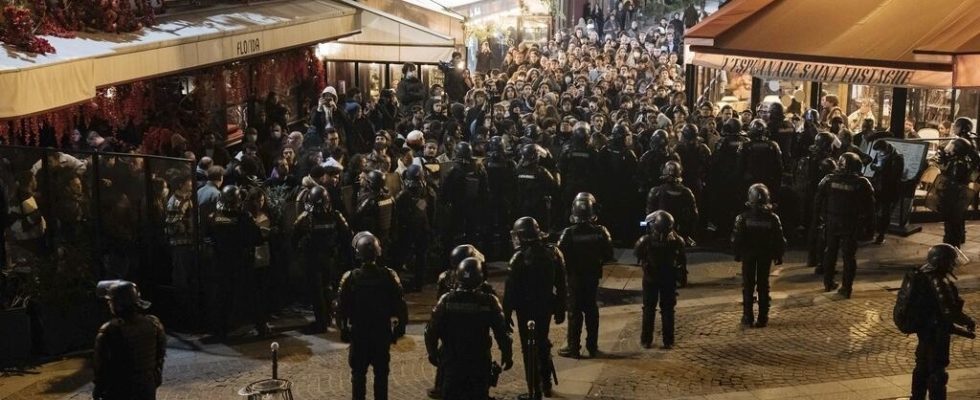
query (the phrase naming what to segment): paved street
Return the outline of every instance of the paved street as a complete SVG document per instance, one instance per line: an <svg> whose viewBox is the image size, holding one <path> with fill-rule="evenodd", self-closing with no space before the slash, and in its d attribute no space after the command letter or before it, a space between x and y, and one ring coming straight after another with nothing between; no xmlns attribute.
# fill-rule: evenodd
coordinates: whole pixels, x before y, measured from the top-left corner
<svg viewBox="0 0 980 400"><path fill-rule="evenodd" d="M740 313L739 277L728 255L703 251L692 255L692 288L681 290L677 326L677 345L672 351L642 349L639 345L639 272L626 252L618 252L621 263L608 267L602 285L601 348L607 355L597 360L556 359L561 384L555 388L560 398L629 399L672 398L715 399L896 399L907 395L916 339L896 332L891 320L894 291L904 270L921 262L928 243L934 243L939 225L929 224L925 232L906 239L890 237L884 246L864 246L859 252L861 263L854 297L850 300L819 292L820 280L801 264L803 252L791 252L785 266L773 270L774 307L768 329L742 329L738 324ZM202 345L193 337L172 334L161 399L237 399L236 389L271 375L267 341L242 340L231 345ZM345 349L334 332L321 336L306 336L290 330L273 339L282 345L280 374L293 382L296 399L338 399L350 396ZM87 399L91 390L89 366L83 354L0 378L0 399ZM431 292L410 295L413 322L406 337L392 350L391 399L422 399L435 371L425 360L421 329L434 297ZM952 399L980 399L980 348L974 340L953 339L950 386ZM971 315L980 317L980 263L973 262L961 271L959 283ZM521 392L523 372L520 363L501 377L501 386L492 392L499 398L512 398ZM564 325L551 329L556 349L563 344ZM965 248L967 254L976 259L980 243L971 241ZM972 226L968 236L976 237L980 227Z"/></svg>

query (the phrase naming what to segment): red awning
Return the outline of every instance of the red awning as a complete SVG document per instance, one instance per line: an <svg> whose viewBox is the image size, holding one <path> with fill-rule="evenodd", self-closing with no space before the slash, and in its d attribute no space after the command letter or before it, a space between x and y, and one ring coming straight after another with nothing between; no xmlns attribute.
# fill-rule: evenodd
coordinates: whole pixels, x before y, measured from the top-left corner
<svg viewBox="0 0 980 400"><path fill-rule="evenodd" d="M980 11L977 0L870 0L848 1L750 0L732 0L713 15L685 33L685 43L691 46L692 54L688 61L701 65L740 72L747 72L759 77L898 86L953 87L952 62L920 57L917 50L931 42L942 48L949 47L976 46L979 26L976 20Z"/></svg>

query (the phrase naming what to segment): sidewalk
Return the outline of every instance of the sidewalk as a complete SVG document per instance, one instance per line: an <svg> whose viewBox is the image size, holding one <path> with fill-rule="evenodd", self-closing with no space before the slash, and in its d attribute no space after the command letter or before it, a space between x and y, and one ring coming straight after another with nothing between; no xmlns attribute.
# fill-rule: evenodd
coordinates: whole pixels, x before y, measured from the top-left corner
<svg viewBox="0 0 980 400"><path fill-rule="evenodd" d="M739 326L741 295L739 269L728 254L701 251L691 255L691 286L681 290L677 313L677 346L671 351L639 347L640 273L627 250L617 250L619 263L607 266L601 288L600 349L607 354L596 360L555 359L560 382L556 389L558 399L897 399L907 395L916 339L898 333L890 321L895 289L906 269L922 263L928 246L935 242L942 225L929 224L924 232L905 239L890 236L884 246L867 245L859 248L859 269L853 299L822 293L821 278L802 265L803 251L787 253L786 263L772 272L774 306L768 329L744 329ZM242 340L230 345L201 345L194 336L171 335L164 381L158 399L240 399L236 389L270 375L269 342L281 343L280 375L292 381L295 399L336 399L349 397L350 389L346 345L340 343L336 332L312 336L290 331L270 340ZM0 399L90 399L91 366L84 355L46 364L20 374L0 374ZM409 335L393 347L389 392L392 399L420 400L431 383L435 370L426 361L422 331L436 297L431 290L409 296L412 323L408 328ZM980 348L975 341L954 338L950 369L950 399L980 399ZM980 263L974 262L961 269L959 284L970 314L980 318ZM512 399L524 389L520 356L516 366L501 376L500 386L491 391L498 399ZM556 349L564 345L566 325L552 326L551 338ZM980 242L972 241L964 247L968 257L977 258ZM971 223L969 237L980 237L980 226ZM501 290L502 276L491 282Z"/></svg>

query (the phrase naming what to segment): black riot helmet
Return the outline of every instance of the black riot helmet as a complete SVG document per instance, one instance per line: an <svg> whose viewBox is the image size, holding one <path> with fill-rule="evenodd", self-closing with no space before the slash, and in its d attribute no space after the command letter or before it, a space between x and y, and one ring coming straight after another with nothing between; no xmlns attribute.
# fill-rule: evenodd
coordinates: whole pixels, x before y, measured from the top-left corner
<svg viewBox="0 0 980 400"><path fill-rule="evenodd" d="M814 109L808 109L804 114L804 120L811 123L816 124L820 121L820 115L818 110Z"/></svg>
<svg viewBox="0 0 980 400"><path fill-rule="evenodd" d="M583 200L589 202L594 207L597 202L597 201L595 197L592 193L588 192L579 192L573 200L573 202L576 201Z"/></svg>
<svg viewBox="0 0 980 400"><path fill-rule="evenodd" d="M649 233L661 239L671 232L674 226L674 218L669 212L662 210L658 210L646 215L645 222L648 229Z"/></svg>
<svg viewBox="0 0 980 400"><path fill-rule="evenodd" d="M216 209L217 211L229 214L237 214L242 211L245 198L245 191L242 189L234 185L228 185L223 188L216 205Z"/></svg>
<svg viewBox="0 0 980 400"><path fill-rule="evenodd" d="M115 315L121 317L139 310L145 310L149 308L151 304L141 298L137 285L133 282L122 280L106 280L97 282L96 291L96 295L108 301L110 306L110 311Z"/></svg>
<svg viewBox="0 0 980 400"><path fill-rule="evenodd" d="M540 155L535 144L526 144L521 147L521 165L537 165L540 160Z"/></svg>
<svg viewBox="0 0 980 400"><path fill-rule="evenodd" d="M741 135L742 125L739 119L734 117L729 119L723 124L722 129L722 134L728 136Z"/></svg>
<svg viewBox="0 0 980 400"><path fill-rule="evenodd" d="M467 142L463 141L456 144L454 148L454 160L461 161L473 161L473 152L471 144Z"/></svg>
<svg viewBox="0 0 980 400"><path fill-rule="evenodd" d="M528 124L524 130L524 137L536 142L540 135L540 129L538 125L534 124Z"/></svg>
<svg viewBox="0 0 980 400"><path fill-rule="evenodd" d="M765 136L767 132L767 124L761 119L757 118L752 120L749 124L748 130L749 136L753 138L757 138Z"/></svg>
<svg viewBox="0 0 980 400"><path fill-rule="evenodd" d="M376 170L371 170L366 173L365 178L366 183L369 190L373 192L380 192L384 188L385 180L384 173L380 171Z"/></svg>
<svg viewBox="0 0 980 400"><path fill-rule="evenodd" d="M962 137L958 137L949 141L943 150L948 154L954 156L960 156L968 154L972 150L972 146L968 140Z"/></svg>
<svg viewBox="0 0 980 400"><path fill-rule="evenodd" d="M487 155L492 158L503 157L505 153L504 149L503 138L500 136L492 136L489 140L486 146Z"/></svg>
<svg viewBox="0 0 980 400"><path fill-rule="evenodd" d="M573 203L571 211L570 222L575 224L595 222L596 218L594 211L594 202L587 199L576 199Z"/></svg>
<svg viewBox="0 0 980 400"><path fill-rule="evenodd" d="M955 120L953 126L954 133L958 136L964 137L973 132L974 126L973 122L969 119L965 117L960 117Z"/></svg>
<svg viewBox="0 0 980 400"><path fill-rule="evenodd" d="M321 215L328 213L331 208L331 204L328 191L324 187L317 185L312 188L306 197L304 205L304 210L309 213Z"/></svg>
<svg viewBox="0 0 980 400"><path fill-rule="evenodd" d="M455 247L450 254L450 267L454 268L465 259L470 258L478 259L481 263L485 261L485 256L474 246L470 244L463 244Z"/></svg>
<svg viewBox="0 0 980 400"><path fill-rule="evenodd" d="M547 234L542 232L538 223L533 217L524 216L515 221L511 234L515 244L516 245L538 242L547 236Z"/></svg>
<svg viewBox="0 0 980 400"><path fill-rule="evenodd" d="M472 256L461 261L456 268L456 275L460 285L463 290L472 290L476 289L484 282L483 261Z"/></svg>
<svg viewBox="0 0 980 400"><path fill-rule="evenodd" d="M585 126L578 126L573 129L571 137L571 145L576 148L580 149L588 146L590 135L589 129Z"/></svg>
<svg viewBox="0 0 980 400"><path fill-rule="evenodd" d="M943 243L931 247L927 254L927 263L938 271L947 273L951 273L955 267L965 262L965 257L960 250L949 244Z"/></svg>
<svg viewBox="0 0 980 400"><path fill-rule="evenodd" d="M356 258L364 262L374 262L381 256L381 245L379 239L369 231L361 231L354 236L352 242Z"/></svg>
<svg viewBox="0 0 980 400"><path fill-rule="evenodd" d="M758 208L765 208L767 209L771 207L771 199L769 190L766 185L759 183L755 183L749 187L747 194L747 206Z"/></svg>
<svg viewBox="0 0 980 400"><path fill-rule="evenodd" d="M838 170L843 173L852 174L859 174L863 166L859 156L850 152L848 152L841 155L838 160Z"/></svg>
<svg viewBox="0 0 980 400"><path fill-rule="evenodd" d="M835 142L836 138L832 133L825 131L819 132L815 135L813 147L811 148L811 152L818 154L828 154L832 151L834 142Z"/></svg>
<svg viewBox="0 0 980 400"><path fill-rule="evenodd" d="M663 165L661 178L667 181L677 182L681 182L683 170L682 166L679 162L675 161L668 161Z"/></svg>
<svg viewBox="0 0 980 400"><path fill-rule="evenodd" d="M628 126L622 123L618 123L613 126L611 133L611 137L614 138L620 137L624 137L629 134L629 130Z"/></svg>
<svg viewBox="0 0 980 400"><path fill-rule="evenodd" d="M411 164L402 174L402 180L406 189L416 195L421 194L421 192L425 187L426 183L425 178L425 171L421 165L415 164Z"/></svg>
<svg viewBox="0 0 980 400"><path fill-rule="evenodd" d="M668 135L666 131L662 129L657 129L651 136L649 140L651 149L661 150L661 151L666 149L668 144Z"/></svg>
<svg viewBox="0 0 980 400"><path fill-rule="evenodd" d="M682 127L681 134L681 140L686 143L696 143L699 137L699 130L697 126L691 123L687 123Z"/></svg>
<svg viewBox="0 0 980 400"><path fill-rule="evenodd" d="M837 169L837 163L833 159L828 157L821 160L818 169L822 175L826 175L831 173Z"/></svg>

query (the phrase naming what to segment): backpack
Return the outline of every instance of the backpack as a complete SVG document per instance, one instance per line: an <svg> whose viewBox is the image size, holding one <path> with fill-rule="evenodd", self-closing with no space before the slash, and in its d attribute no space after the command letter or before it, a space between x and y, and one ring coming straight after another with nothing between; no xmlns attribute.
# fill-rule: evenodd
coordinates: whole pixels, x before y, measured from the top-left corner
<svg viewBox="0 0 980 400"><path fill-rule="evenodd" d="M899 331L905 334L910 334L915 332L919 325L918 314L914 308L919 300L918 290L916 288L921 279L921 272L917 269L913 269L905 274L900 288L897 294L896 302L893 311L893 320Z"/></svg>

